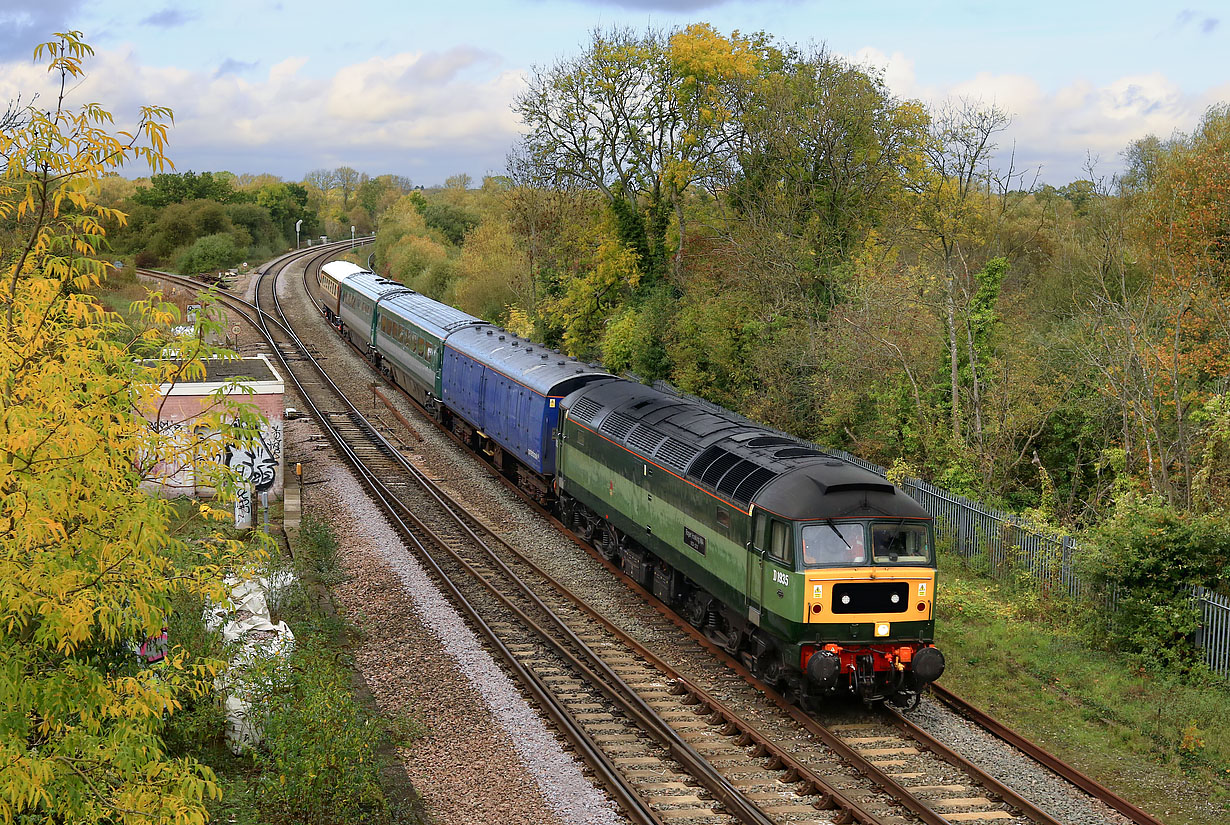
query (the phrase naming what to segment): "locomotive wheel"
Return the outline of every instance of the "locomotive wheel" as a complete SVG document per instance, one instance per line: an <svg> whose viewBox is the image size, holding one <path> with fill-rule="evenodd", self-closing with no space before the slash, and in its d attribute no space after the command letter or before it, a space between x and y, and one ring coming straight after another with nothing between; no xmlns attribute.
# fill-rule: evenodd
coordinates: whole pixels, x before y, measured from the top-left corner
<svg viewBox="0 0 1230 825"><path fill-rule="evenodd" d="M621 544L621 539L618 529L609 523L605 523L599 528L600 532L597 537L598 544L597 548L605 560L612 561L618 557Z"/></svg>

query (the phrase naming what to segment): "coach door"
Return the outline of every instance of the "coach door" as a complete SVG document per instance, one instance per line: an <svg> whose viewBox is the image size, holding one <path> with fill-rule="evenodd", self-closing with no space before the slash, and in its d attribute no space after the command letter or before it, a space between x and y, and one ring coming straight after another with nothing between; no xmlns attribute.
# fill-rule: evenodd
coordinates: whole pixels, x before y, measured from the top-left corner
<svg viewBox="0 0 1230 825"><path fill-rule="evenodd" d="M754 624L759 625L763 599L764 561L769 521L764 512L755 512L752 524L752 538L747 544L747 572L745 586L748 620Z"/></svg>

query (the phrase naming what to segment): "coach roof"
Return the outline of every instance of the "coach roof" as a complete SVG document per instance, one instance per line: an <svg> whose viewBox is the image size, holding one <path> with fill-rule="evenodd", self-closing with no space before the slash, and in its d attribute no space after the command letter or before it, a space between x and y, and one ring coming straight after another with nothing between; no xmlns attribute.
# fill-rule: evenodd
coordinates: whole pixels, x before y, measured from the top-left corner
<svg viewBox="0 0 1230 825"><path fill-rule="evenodd" d="M394 293L379 304L380 315L391 315L405 320L440 339L444 339L452 332L467 325L484 323L481 319L416 292L408 291Z"/></svg>
<svg viewBox="0 0 1230 825"><path fill-rule="evenodd" d="M542 395L562 395L571 390L574 379L584 376L608 376L607 372L488 324L460 328L446 339L446 347L451 348L497 371Z"/></svg>

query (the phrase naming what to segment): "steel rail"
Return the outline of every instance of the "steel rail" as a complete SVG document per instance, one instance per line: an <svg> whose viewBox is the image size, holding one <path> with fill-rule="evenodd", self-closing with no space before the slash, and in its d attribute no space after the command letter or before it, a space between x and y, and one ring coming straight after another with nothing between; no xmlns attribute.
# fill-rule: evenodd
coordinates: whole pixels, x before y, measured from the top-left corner
<svg viewBox="0 0 1230 825"><path fill-rule="evenodd" d="M731 667L839 755L930 825L946 825L948 820L912 795L902 786L835 735L750 674L743 666L682 620L614 566L604 560L570 532L564 530L584 549L648 601L660 612L720 657ZM651 652L625 634L543 571L539 571L553 588L572 599L574 603L636 649L638 653L676 680L676 693L689 693L698 706L722 718L716 723L739 728L740 744L754 745L772 759L771 768L782 767L788 770L788 776L809 782L822 799L817 807L841 807L851 819L868 823L880 821L856 804L846 805L851 801L821 781L816 781L810 771L745 723L704 691L680 676ZM974 708L937 685L934 689L940 699L969 717L971 721L1018 748L1086 792L1101 800L1141 825L1160 825L1159 821L1073 768ZM906 718L894 711L894 725L916 739L920 744L982 783L992 795L1000 798L1031 819L1044 825L1054 825L1057 821L1003 784L942 744ZM428 489L436 487L368 424L370 431L390 449L392 455ZM307 352L289 326L255 306L260 317L269 319L290 336L303 352ZM397 501L395 497L372 475L368 483L383 489L378 495L382 500ZM293 376L276 343L270 341L286 371ZM347 448L342 448L356 465L362 464L361 459ZM500 540L504 545L526 563L533 564L524 555ZM541 513L548 516L561 529L565 528L548 513L530 501ZM453 505L440 504L451 510L462 506L443 493ZM273 291L275 306L281 311L275 287ZM517 488L497 473L496 475L512 489ZM412 540L427 554L418 539L412 536ZM492 636L497 649L504 645ZM252 306L228 294L227 298ZM474 535L470 527L462 523L463 529ZM340 436L330 435L342 446ZM516 578L512 571L505 568L510 577ZM515 670L524 670L517 661ZM312 405L319 421L324 421ZM564 717L570 718L564 709L560 708ZM323 377L331 384L331 380L320 370ZM306 268L303 281L307 287ZM441 573L437 573L445 581L449 580ZM301 390L306 402L308 394ZM515 660L515 654L507 653ZM556 623L561 621L553 616Z"/></svg>
<svg viewBox="0 0 1230 825"><path fill-rule="evenodd" d="M616 673L595 653L499 559L448 505L437 497L439 505L455 517L459 524L502 570L506 581L515 582L526 597L548 616L554 624L604 672L598 674L529 617L466 561L449 548L447 542L401 505L381 479L365 467L364 463L312 403L278 350L279 358L320 422L351 463L362 467L360 473L385 506L399 511L401 515L393 514L404 530L413 534L402 515L414 522L508 608L527 626L633 718L723 804L732 816L755 825L769 825L773 823L758 807L719 773L685 741ZM405 459L367 420L313 358L286 321L277 294L276 275L272 292L275 308L282 317L279 323L310 361L321 378L349 410L352 417L362 421L367 435L387 448L389 454L431 494L432 486L422 473ZM578 743L608 767L610 778L619 774L604 752L593 743L585 732L571 722L567 725L582 735L583 741ZM465 598L432 558L430 565L457 598ZM469 609L466 614L473 616L498 643L495 633L476 611ZM561 716L571 719L566 709L552 695L548 700ZM431 553L415 535L411 537L424 556L431 557ZM657 822L657 815L646 806L645 811ZM507 649L501 642L496 645L502 655ZM518 661L514 670L523 671L523 666ZM630 787L626 792L636 797Z"/></svg>
<svg viewBox="0 0 1230 825"><path fill-rule="evenodd" d="M712 642L615 565L604 558L538 504L522 497L600 564L653 606L661 614L717 656L782 710L890 796L929 825L951 825L945 816L910 793L908 789L774 689L754 676L744 665ZM773 758L832 798L833 802L863 822L879 822L875 816L829 785L749 726L702 689L688 681L646 649L643 655L668 672L701 702L723 715L728 723L747 728L740 733ZM985 786L992 796L999 798L1039 825L1064 825L1059 821L1008 786L898 714L903 723L898 726L927 749ZM542 570L544 578L586 611L594 615L605 624L615 627ZM493 475L519 494L519 489L496 471ZM518 550L509 547L511 551L533 566Z"/></svg>
<svg viewBox="0 0 1230 825"><path fill-rule="evenodd" d="M978 726L998 737L1085 792L1132 820L1135 825L1162 825L1161 821L1029 740L1005 726L940 685L932 684L931 689L936 698ZM887 707L892 716L894 724L947 762L971 775L991 792L1041 825L1054 825L1058 821L999 780L939 741L899 712ZM727 660L727 664L740 671L777 704L790 709L792 715L798 710L775 691L752 676L743 666L678 617L614 565L609 563L577 537L544 508L521 494L519 488L484 462L493 475L527 502L598 561L653 603L665 615L699 641ZM895 796L894 784L907 796L909 792L808 716L808 729L827 742L832 737L831 747L839 753L850 753L850 762L861 770L864 762L867 766L866 774ZM607 621L577 598L571 596L579 606L613 628ZM549 581L564 593L570 592L544 572ZM933 815L944 821L942 815L928 808L929 814L915 812L924 817ZM877 781L874 774L882 774L886 782ZM510 547L511 551L529 563L521 553Z"/></svg>
<svg viewBox="0 0 1230 825"><path fill-rule="evenodd" d="M443 584L453 601L535 699L555 724L560 732L576 746L581 757L595 772L596 776L625 814L639 825L666 825L623 778L614 764L533 671L526 668L440 566L412 529L400 516L395 497L341 436L329 423L328 414L320 408L287 362L267 325L256 320L272 322L306 354L306 349L288 326L253 303L233 295L219 293L223 301L244 306L256 311L256 318L246 315L242 316L264 336L290 381L295 387L316 420L341 453L359 474L361 480L382 506L395 528L415 546L437 581ZM209 289L210 285L179 276L150 271L152 275L181 285ZM328 384L344 399L346 398L308 354L310 359ZM284 256L290 260L277 259L278 270L299 257L311 257L311 252L299 256ZM259 277L256 294L259 300Z"/></svg>
<svg viewBox="0 0 1230 825"><path fill-rule="evenodd" d="M352 466L401 534L411 541L430 570L474 626L491 645L517 678L524 684L564 735L575 744L584 761L591 766L599 780L626 814L641 825L665 825L657 815L622 777L609 757L572 717L564 706L533 671L529 670L504 643L497 633L444 570L431 552L401 515L404 509L396 505L397 498L371 470L331 423L327 414L317 406L314 400L275 345L280 362L317 422ZM362 418L360 413L326 373L286 322L270 316L309 360L319 376L352 413ZM276 278L283 267L278 267L272 286L275 309L281 312L276 290ZM369 434L385 441L374 429L369 427ZM260 285L258 281L256 296L260 300Z"/></svg>
<svg viewBox="0 0 1230 825"><path fill-rule="evenodd" d="M522 495L520 490L496 471L494 475L519 495L601 564L654 606L659 612L709 649L797 722L886 793L928 825L950 825L950 821L827 728L793 704L777 691L757 678L736 659L714 644L616 566L603 558L544 508ZM830 800L861 822L878 822L877 818L816 775L741 720L720 702L680 675L646 648L621 632L543 570L539 572L546 580L583 610L614 630L627 643L682 685L700 702L720 713L728 724L739 726L741 735L797 775L809 782ZM1002 800L1039 825L1064 825L1010 787L895 712L896 726L940 758L969 775L993 796ZM432 493L439 501L442 494L459 510L465 509L403 460L424 483L438 491ZM523 554L501 541L514 554L536 568ZM305 270L304 287L311 295ZM456 442L454 435L442 429Z"/></svg>
<svg viewBox="0 0 1230 825"><path fill-rule="evenodd" d="M932 686L932 693L938 700L979 727L983 728L1045 766L1052 771L1130 819L1136 825L1164 825L1161 821L1028 739L999 722L946 688L937 684Z"/></svg>

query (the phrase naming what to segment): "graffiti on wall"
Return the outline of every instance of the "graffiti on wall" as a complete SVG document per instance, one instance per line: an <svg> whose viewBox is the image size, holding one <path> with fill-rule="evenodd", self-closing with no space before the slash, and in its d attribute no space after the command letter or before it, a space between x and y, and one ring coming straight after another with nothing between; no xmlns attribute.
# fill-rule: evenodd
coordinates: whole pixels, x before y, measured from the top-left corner
<svg viewBox="0 0 1230 825"><path fill-rule="evenodd" d="M242 447L231 445L226 446L225 462L227 467L236 472L240 479L253 487L256 492L265 492L271 489L275 481L280 461L282 435L280 422L272 422L263 428L255 443Z"/></svg>
<svg viewBox="0 0 1230 825"><path fill-rule="evenodd" d="M235 524L236 528L249 528L253 526L254 521L253 517L254 509L253 494L250 489L243 488L237 491L235 502Z"/></svg>

